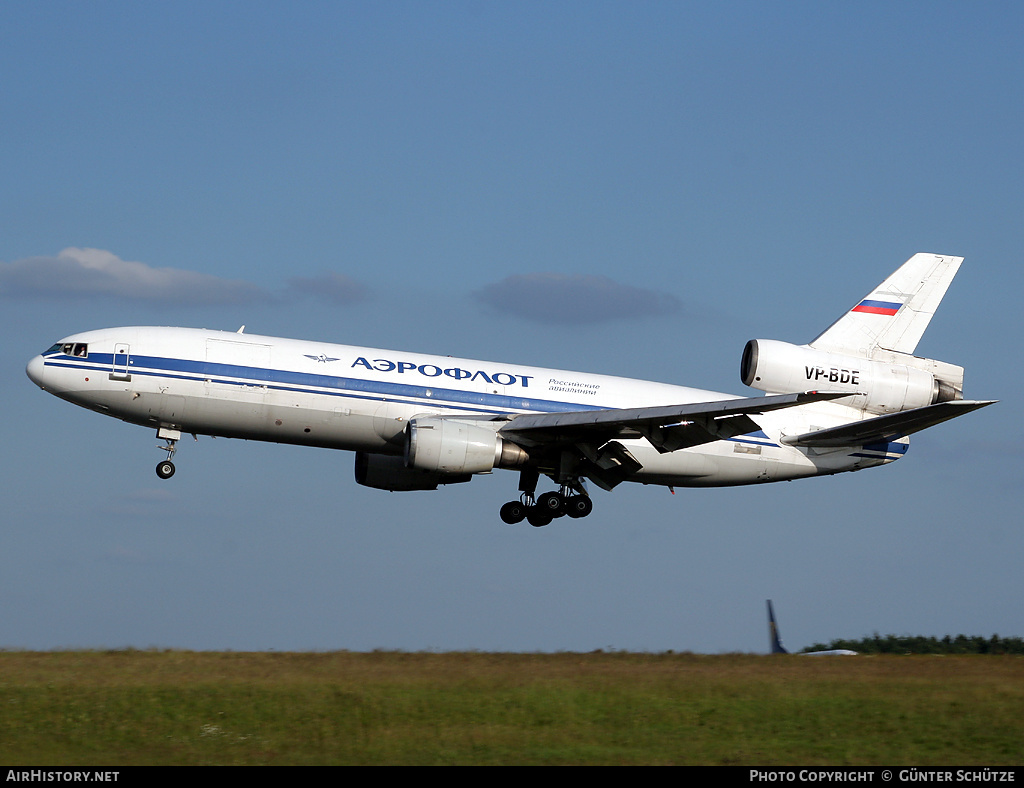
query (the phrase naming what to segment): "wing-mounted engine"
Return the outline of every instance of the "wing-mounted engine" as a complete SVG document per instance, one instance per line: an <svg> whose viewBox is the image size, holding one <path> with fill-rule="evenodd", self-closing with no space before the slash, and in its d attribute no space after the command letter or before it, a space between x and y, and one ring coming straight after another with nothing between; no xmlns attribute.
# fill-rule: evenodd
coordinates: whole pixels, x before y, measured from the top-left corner
<svg viewBox="0 0 1024 788"><path fill-rule="evenodd" d="M782 393L826 388L830 391L850 391L851 398L842 402L871 413L884 414L919 408L942 402L962 400L963 367L880 348L873 349L871 358L848 355L772 340L749 340L744 349L740 372L744 384L768 393Z"/></svg>
<svg viewBox="0 0 1024 788"><path fill-rule="evenodd" d="M524 449L498 435L496 427L483 426L474 422L432 417L418 417L410 420L405 430L405 450L403 456L371 454L363 452L356 453L355 478L360 485L393 491L434 490L440 485L470 481L473 474L489 472L495 468L512 468L527 464L529 457Z"/></svg>
<svg viewBox="0 0 1024 788"><path fill-rule="evenodd" d="M519 446L502 438L496 428L469 421L432 417L417 417L410 420L406 428L405 449L405 464L409 468L444 474L488 473L495 468L511 468L523 465L529 460L527 453Z"/></svg>
<svg viewBox="0 0 1024 788"><path fill-rule="evenodd" d="M376 489L392 491L419 491L436 490L439 485L467 482L472 478L472 474L440 474L414 468L407 468L403 456L373 454L357 451L355 459L355 479L358 484Z"/></svg>

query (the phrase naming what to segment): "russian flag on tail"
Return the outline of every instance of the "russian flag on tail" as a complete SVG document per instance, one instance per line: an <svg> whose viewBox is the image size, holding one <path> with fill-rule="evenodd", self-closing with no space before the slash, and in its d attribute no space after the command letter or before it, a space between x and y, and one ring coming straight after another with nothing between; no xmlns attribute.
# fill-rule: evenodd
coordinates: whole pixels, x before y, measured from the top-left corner
<svg viewBox="0 0 1024 788"><path fill-rule="evenodd" d="M898 302L890 302L865 299L852 309L853 312L867 313L874 314L892 316L896 314L902 304Z"/></svg>

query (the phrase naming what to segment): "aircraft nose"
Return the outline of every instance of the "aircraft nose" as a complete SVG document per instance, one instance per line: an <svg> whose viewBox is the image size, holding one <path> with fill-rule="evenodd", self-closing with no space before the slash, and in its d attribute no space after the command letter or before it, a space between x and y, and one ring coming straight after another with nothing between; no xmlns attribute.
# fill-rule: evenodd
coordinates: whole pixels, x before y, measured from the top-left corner
<svg viewBox="0 0 1024 788"><path fill-rule="evenodd" d="M38 355L30 360L26 368L26 373L32 382L41 388L44 388L43 372L44 370L44 361L42 355Z"/></svg>

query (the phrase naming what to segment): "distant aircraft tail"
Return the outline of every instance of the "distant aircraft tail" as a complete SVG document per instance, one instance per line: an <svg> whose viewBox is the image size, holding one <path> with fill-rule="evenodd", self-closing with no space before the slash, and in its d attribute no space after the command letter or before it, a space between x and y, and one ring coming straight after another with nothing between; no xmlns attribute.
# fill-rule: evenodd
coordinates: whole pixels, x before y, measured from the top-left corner
<svg viewBox="0 0 1024 788"><path fill-rule="evenodd" d="M783 646L779 636L778 629L771 600L767 600L770 648L772 654L790 654ZM857 655L856 651L845 649L827 649L818 651L806 652L798 652L799 655L806 656L834 656Z"/></svg>
<svg viewBox="0 0 1024 788"><path fill-rule="evenodd" d="M876 347L911 356L963 261L962 257L917 253L809 344L811 348L874 359Z"/></svg>
<svg viewBox="0 0 1024 788"><path fill-rule="evenodd" d="M789 653L783 646L780 638L771 600L767 600L768 623L769 631L770 649L772 654L787 654Z"/></svg>

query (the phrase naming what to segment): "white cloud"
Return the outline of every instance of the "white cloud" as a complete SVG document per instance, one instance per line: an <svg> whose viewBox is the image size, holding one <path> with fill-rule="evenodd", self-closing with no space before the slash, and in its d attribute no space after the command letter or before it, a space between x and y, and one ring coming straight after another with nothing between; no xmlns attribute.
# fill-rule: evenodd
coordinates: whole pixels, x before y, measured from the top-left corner
<svg viewBox="0 0 1024 788"><path fill-rule="evenodd" d="M229 280L202 273L173 268L154 268L140 262L125 261L108 251L97 249L68 247L55 256L32 257L9 263L0 263L0 295L8 297L28 296L47 297L107 296L137 300L158 301L182 304L209 304L246 303L268 299L270 295L253 283L240 280Z"/></svg>
<svg viewBox="0 0 1024 788"><path fill-rule="evenodd" d="M474 293L475 298L496 311L543 323L558 324L594 323L660 315L679 311L680 301L673 296L616 282L603 276L589 275L568 275L552 273L532 273L511 276L482 288Z"/></svg>

